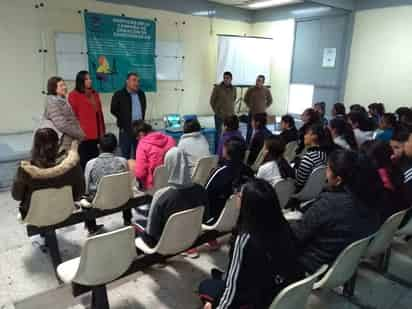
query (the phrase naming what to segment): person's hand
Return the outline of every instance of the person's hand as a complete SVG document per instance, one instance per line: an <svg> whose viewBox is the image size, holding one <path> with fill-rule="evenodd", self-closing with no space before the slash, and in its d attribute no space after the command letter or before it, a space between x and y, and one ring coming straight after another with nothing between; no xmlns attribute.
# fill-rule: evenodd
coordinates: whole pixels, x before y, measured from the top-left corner
<svg viewBox="0 0 412 309"><path fill-rule="evenodd" d="M203 309L212 309L212 303L208 302L204 305Z"/></svg>

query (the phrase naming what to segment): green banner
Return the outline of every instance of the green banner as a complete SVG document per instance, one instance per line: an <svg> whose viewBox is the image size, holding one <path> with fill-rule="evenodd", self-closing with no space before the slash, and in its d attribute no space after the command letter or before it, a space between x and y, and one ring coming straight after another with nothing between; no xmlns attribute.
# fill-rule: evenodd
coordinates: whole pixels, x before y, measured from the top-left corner
<svg viewBox="0 0 412 309"><path fill-rule="evenodd" d="M85 15L85 23L89 65L89 69L91 76L94 81L94 88L100 92L112 92L124 87L126 77L129 72L136 72L140 76L141 84L141 89L148 92L156 92L156 86L155 45L156 39L156 26L154 21L130 18L121 16L114 16L87 12Z"/></svg>

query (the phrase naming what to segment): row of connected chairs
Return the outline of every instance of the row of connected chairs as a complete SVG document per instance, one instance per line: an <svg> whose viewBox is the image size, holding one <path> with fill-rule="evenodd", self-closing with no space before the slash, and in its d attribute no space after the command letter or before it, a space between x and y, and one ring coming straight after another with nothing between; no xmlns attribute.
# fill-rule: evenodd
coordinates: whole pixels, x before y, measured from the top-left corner
<svg viewBox="0 0 412 309"><path fill-rule="evenodd" d="M173 214L168 220L158 243L154 248L149 247L141 237L134 239L134 230L130 227L89 238L83 246L80 257L65 262L57 267L57 274L64 283L74 283L92 287L92 308L104 309L109 307L107 297L106 284L116 280L129 268L136 256L136 248L145 254L152 255L157 254L165 256L171 256L185 251L191 247L202 233L213 230L220 232L230 232L236 225L240 211L235 204L235 197L230 197L217 221L213 226L202 225L204 207L199 207Z"/></svg>

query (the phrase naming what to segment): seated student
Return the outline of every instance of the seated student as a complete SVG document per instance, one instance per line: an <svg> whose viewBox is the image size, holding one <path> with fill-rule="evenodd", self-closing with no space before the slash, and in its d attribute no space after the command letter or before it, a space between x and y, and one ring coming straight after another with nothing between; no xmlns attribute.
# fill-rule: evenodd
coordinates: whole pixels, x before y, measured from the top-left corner
<svg viewBox="0 0 412 309"><path fill-rule="evenodd" d="M297 192L303 188L314 169L321 166L325 166L327 162L327 157L333 146L328 130L321 125L319 123L308 128L306 133L304 137L304 143L307 150L300 162L296 165L296 184Z"/></svg>
<svg viewBox="0 0 412 309"><path fill-rule="evenodd" d="M401 125L410 126L412 126L412 109L405 107L396 109L395 113Z"/></svg>
<svg viewBox="0 0 412 309"><path fill-rule="evenodd" d="M373 138L374 130L373 125L369 120L367 116L367 114L360 112L350 112L348 115L348 123L352 126L355 137L358 147L359 147L365 142L368 140L372 140Z"/></svg>
<svg viewBox="0 0 412 309"><path fill-rule="evenodd" d="M315 124L320 124L321 122L319 113L317 112L312 108L308 108L302 113L301 118L303 125L298 131L298 147L296 151L297 156L298 155L303 153L305 148L304 139L307 129L311 126Z"/></svg>
<svg viewBox="0 0 412 309"><path fill-rule="evenodd" d="M331 113L333 118L346 118L346 108L344 104L339 102L338 102L333 105Z"/></svg>
<svg viewBox="0 0 412 309"><path fill-rule="evenodd" d="M383 131L376 135L376 139L388 142L392 139L393 131L397 125L397 123L395 115L390 113L385 113L381 118L379 125L379 128Z"/></svg>
<svg viewBox="0 0 412 309"><path fill-rule="evenodd" d="M21 161L14 181L11 192L14 199L20 202L19 208L22 219L24 219L28 212L30 206L31 196L34 191L51 188L61 188L65 186L72 186L73 198L75 201L79 200L84 193L85 185L77 149L78 145L76 141L72 142L71 148L68 150L67 155L63 158L58 158L59 146L59 138L56 132L50 128L43 128L37 130L34 135L33 146L31 152L31 161Z"/></svg>
<svg viewBox="0 0 412 309"><path fill-rule="evenodd" d="M367 158L351 151L337 150L329 156L327 172L328 190L321 193L319 197L303 215L302 220L291 223L300 251L299 265L308 273L313 273L324 264L331 265L344 248L353 242L373 234L378 228L380 223L379 204L381 200L382 184L376 171Z"/></svg>
<svg viewBox="0 0 412 309"><path fill-rule="evenodd" d="M207 224L213 225L220 215L228 198L235 192L235 190L249 179L254 177L253 171L247 166L243 162L246 150L246 145L243 139L233 137L226 141L223 148L223 158L222 165L212 173L205 187L208 195L209 205L207 212L208 221Z"/></svg>
<svg viewBox="0 0 412 309"><path fill-rule="evenodd" d="M135 171L135 175L142 189L147 190L153 188L153 179L155 168L163 164L165 155L170 149L176 145L175 139L163 133L153 131L152 127L142 120L133 121L133 129L138 141L138 144L136 152L136 160L129 160L129 169Z"/></svg>
<svg viewBox="0 0 412 309"><path fill-rule="evenodd" d="M187 160L183 152L179 148L174 147L166 154L165 161L165 165L169 173L168 187L159 190L154 194L147 219L136 220L136 228L139 234L150 247L155 247L159 240L169 217L178 212L202 206L207 208L208 204L206 191L202 186L192 183L190 171Z"/></svg>
<svg viewBox="0 0 412 309"><path fill-rule="evenodd" d="M314 104L314 109L319 113L321 121L321 125L322 123L326 128L328 125L328 120L325 116L325 102L318 102Z"/></svg>
<svg viewBox="0 0 412 309"><path fill-rule="evenodd" d="M199 289L200 298L205 304L203 308L217 308L221 309L232 308L268 308L280 291L287 286L303 278L303 272L297 267L298 257L291 230L281 211L275 191L265 180L253 180L245 184L237 197L237 203L240 208L240 214L239 231L230 255L230 262L226 274L225 280L216 277L212 269L212 278L201 282Z"/></svg>
<svg viewBox="0 0 412 309"><path fill-rule="evenodd" d="M380 103L373 103L369 105L368 106L368 111L369 115L375 126L375 127L379 127L381 120L385 112L385 109L384 104Z"/></svg>
<svg viewBox="0 0 412 309"><path fill-rule="evenodd" d="M367 110L362 105L358 104L355 104L350 106L350 110L351 114L353 112L357 112L362 113L366 115L368 114Z"/></svg>
<svg viewBox="0 0 412 309"><path fill-rule="evenodd" d="M396 164L401 164L401 162L404 158L405 153L404 150L405 144L407 141L409 137L409 131L406 126L401 125L396 128L390 141L390 145L393 151L392 161Z"/></svg>
<svg viewBox="0 0 412 309"><path fill-rule="evenodd" d="M255 114L252 116L252 120L251 124L253 129L253 134L248 148L250 153L248 157L247 163L250 167L255 162L259 154L263 147L265 138L273 134L266 128L267 120L267 113L261 113L259 114Z"/></svg>
<svg viewBox="0 0 412 309"><path fill-rule="evenodd" d="M403 186L404 196L406 201L409 206L412 206L412 128L408 127L409 132L409 136L407 141L405 142L404 147L404 160L402 160L401 169L401 170L403 174Z"/></svg>
<svg viewBox="0 0 412 309"><path fill-rule="evenodd" d="M298 139L298 130L296 129L295 122L294 118L290 115L283 115L281 119L281 130L280 136L286 145L291 142L297 141Z"/></svg>
<svg viewBox="0 0 412 309"><path fill-rule="evenodd" d="M353 130L350 124L346 122L346 120L342 118L333 118L329 123L329 127L334 143L338 146L346 150L357 150L358 147Z"/></svg>
<svg viewBox="0 0 412 309"><path fill-rule="evenodd" d="M223 133L220 138L218 146L217 152L219 159L222 159L223 155L223 146L226 141L233 137L237 137L243 140L243 136L239 130L239 119L236 115L232 115L232 116L225 117L223 123L224 129Z"/></svg>
<svg viewBox="0 0 412 309"><path fill-rule="evenodd" d="M192 172L198 161L203 157L210 156L209 144L208 142L201 132L201 128L200 124L197 119L191 119L186 121L185 122L183 128L183 134L179 140L178 147L183 151L187 158L190 170Z"/></svg>
<svg viewBox="0 0 412 309"><path fill-rule="evenodd" d="M384 187L384 194L382 204L382 222L383 222L392 215L397 212L407 208L409 205L405 202L402 190L403 176L398 166L392 162L393 151L388 142L375 140L373 141L369 141L363 144L361 150L369 159L374 165L377 170Z"/></svg>
<svg viewBox="0 0 412 309"><path fill-rule="evenodd" d="M88 201L92 201L95 197L100 180L105 176L129 171L127 160L123 157L115 156L114 152L116 151L117 145L117 139L115 135L111 133L107 133L99 140L100 155L86 163L85 171L86 193ZM85 222L88 230L92 235L104 225L96 225L96 220L88 220ZM123 212L124 225L130 225L131 223L132 213L130 209Z"/></svg>
<svg viewBox="0 0 412 309"><path fill-rule="evenodd" d="M263 179L270 183L273 186L280 180L294 177L294 172L287 161L285 160L283 156L285 149L285 145L281 137L272 135L265 139L264 150L264 159L263 163L259 168L257 174L257 178Z"/></svg>

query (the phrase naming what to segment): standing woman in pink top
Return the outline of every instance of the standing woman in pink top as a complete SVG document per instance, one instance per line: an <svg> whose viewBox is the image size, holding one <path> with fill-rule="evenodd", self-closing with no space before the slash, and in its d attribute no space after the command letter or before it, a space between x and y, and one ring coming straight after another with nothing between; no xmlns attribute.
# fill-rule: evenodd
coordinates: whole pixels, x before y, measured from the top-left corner
<svg viewBox="0 0 412 309"><path fill-rule="evenodd" d="M138 145L136 151L136 160L129 161L130 170L134 170L136 178L143 190L147 190L153 188L153 180L154 170L159 166L163 164L165 155L172 147L176 146L175 140L171 137L161 132L153 131L152 127L141 119L132 123L134 133L138 141Z"/></svg>

